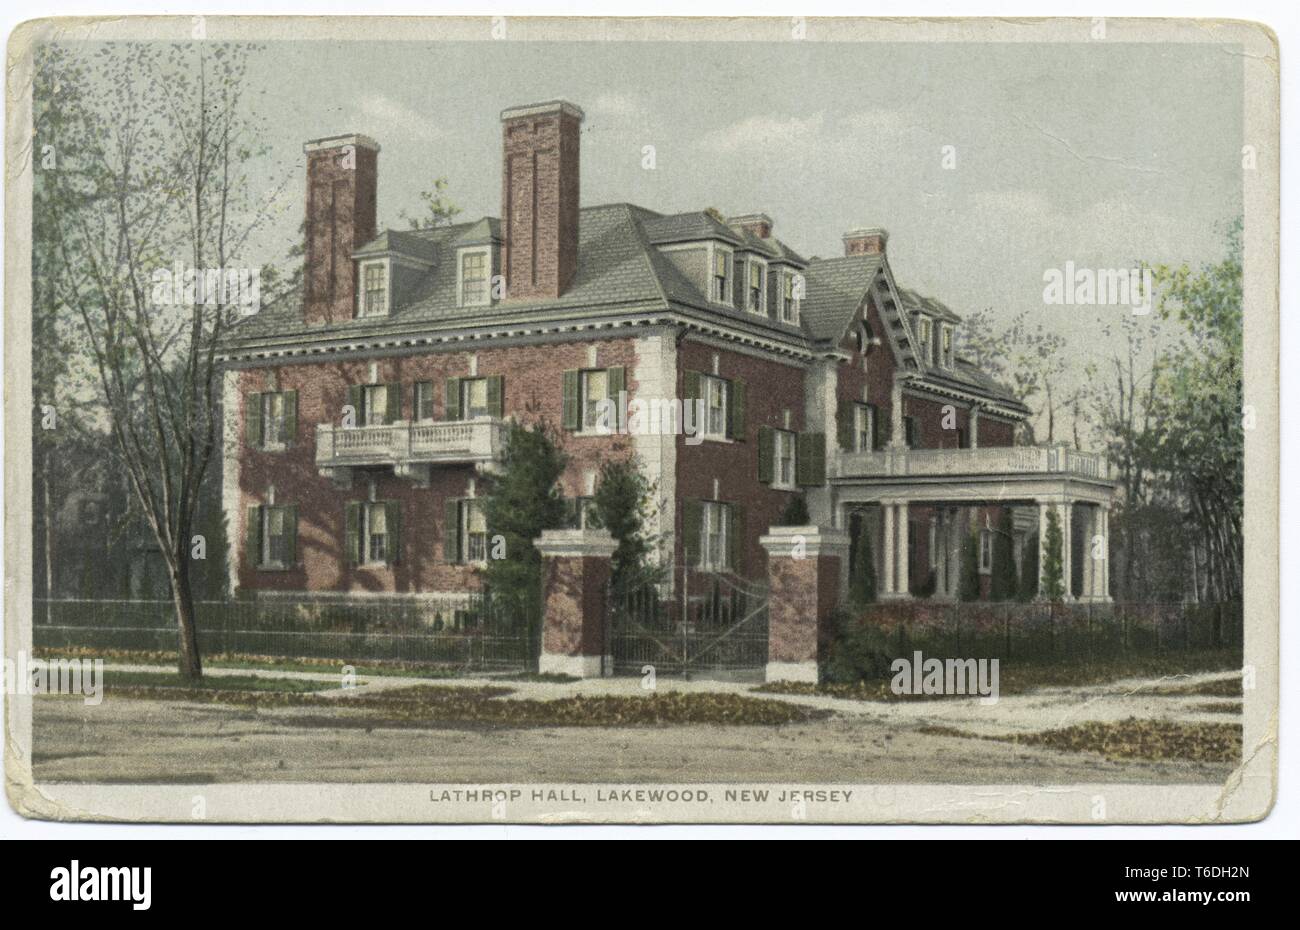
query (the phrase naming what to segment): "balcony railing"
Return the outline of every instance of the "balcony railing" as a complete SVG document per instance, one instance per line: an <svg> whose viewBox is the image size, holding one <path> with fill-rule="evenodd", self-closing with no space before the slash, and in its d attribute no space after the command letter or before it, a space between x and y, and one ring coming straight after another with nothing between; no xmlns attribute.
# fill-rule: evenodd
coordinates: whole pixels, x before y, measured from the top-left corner
<svg viewBox="0 0 1300 930"><path fill-rule="evenodd" d="M476 464L499 461L504 449L507 425L503 420L485 418L470 421L400 422L386 425L345 428L329 424L318 424L316 432L316 465L321 468L378 465Z"/></svg>
<svg viewBox="0 0 1300 930"><path fill-rule="evenodd" d="M1060 446L1012 446L969 449L897 449L857 453L841 453L836 457L835 474L842 477L948 476L1057 474L1104 480L1110 479L1109 463L1102 455L1074 450Z"/></svg>

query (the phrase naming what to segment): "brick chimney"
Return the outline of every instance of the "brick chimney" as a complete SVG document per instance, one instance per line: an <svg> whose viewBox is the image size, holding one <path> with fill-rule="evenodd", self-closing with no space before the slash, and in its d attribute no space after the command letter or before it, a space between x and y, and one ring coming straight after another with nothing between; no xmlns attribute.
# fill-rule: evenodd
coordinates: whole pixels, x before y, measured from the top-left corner
<svg viewBox="0 0 1300 930"><path fill-rule="evenodd" d="M876 227L855 229L848 232L843 236L844 250L845 256L885 253L888 236L886 229Z"/></svg>
<svg viewBox="0 0 1300 930"><path fill-rule="evenodd" d="M580 126L585 114L577 107L561 100L506 109L501 114L503 133L503 159L501 272L506 280L506 299L547 299L562 296L576 272L578 243Z"/></svg>
<svg viewBox="0 0 1300 930"><path fill-rule="evenodd" d="M355 309L356 277L352 252L376 236L377 164L379 144L364 135L350 134L309 141L304 146L307 162L307 185L303 316L307 323L333 323L353 318Z"/></svg>
<svg viewBox="0 0 1300 930"><path fill-rule="evenodd" d="M753 213L734 217L729 217L726 222L728 226L744 232L748 232L761 239L767 239L772 235L773 221L765 213Z"/></svg>

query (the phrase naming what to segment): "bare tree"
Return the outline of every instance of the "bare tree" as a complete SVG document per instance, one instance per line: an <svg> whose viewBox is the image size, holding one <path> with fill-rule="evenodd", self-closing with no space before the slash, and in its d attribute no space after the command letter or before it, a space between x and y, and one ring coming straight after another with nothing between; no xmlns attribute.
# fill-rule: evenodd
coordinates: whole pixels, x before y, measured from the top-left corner
<svg viewBox="0 0 1300 930"><path fill-rule="evenodd" d="M108 43L88 57L53 44L42 47L37 57L36 109L58 107L59 118L45 121L47 138L37 138L38 148L58 156L37 171L37 185L48 213L35 248L48 259L57 303L74 321L115 451L145 521L155 537L166 565L178 626L181 676L196 680L202 674L190 565L205 543L193 536L202 485L220 436L218 349L226 328L256 293L255 280L239 260L250 232L266 216L252 204L244 169L259 154L255 128L244 110L241 88L252 46L200 42L177 45Z"/></svg>

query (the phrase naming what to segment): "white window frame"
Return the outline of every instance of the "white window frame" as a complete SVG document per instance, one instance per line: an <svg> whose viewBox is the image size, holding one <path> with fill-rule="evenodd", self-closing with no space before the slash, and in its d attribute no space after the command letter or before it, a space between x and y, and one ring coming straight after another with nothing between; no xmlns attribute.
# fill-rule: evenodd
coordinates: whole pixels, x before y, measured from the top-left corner
<svg viewBox="0 0 1300 930"><path fill-rule="evenodd" d="M927 365L933 364L934 355L931 341L934 337L934 323L924 314L918 314L917 337L921 350L920 354Z"/></svg>
<svg viewBox="0 0 1300 930"><path fill-rule="evenodd" d="M391 553L391 530L387 525L386 502L376 501L363 502L361 509L360 530L361 565L366 566L379 566L388 564ZM383 554L382 558L375 558L371 531L372 515L376 509L383 509L385 514Z"/></svg>
<svg viewBox="0 0 1300 930"><path fill-rule="evenodd" d="M391 288L392 284L391 265L388 258L367 260L360 262L358 273L358 286L356 317L361 318L370 318L388 316L391 305ZM367 290L366 283L367 271L380 267L384 284L382 309L368 310L367 305Z"/></svg>
<svg viewBox="0 0 1300 930"><path fill-rule="evenodd" d="M285 392L281 391L262 392L260 400L261 406L261 441L260 448L267 451L282 451L285 447L285 440L281 439L285 417L284 404ZM271 416L270 411L276 399L280 404L280 412L278 417ZM272 426L276 427L273 432Z"/></svg>
<svg viewBox="0 0 1300 930"><path fill-rule="evenodd" d="M800 299L795 294L796 273L788 270L782 270L780 288L778 299L778 316L781 321L795 325L799 324L799 307ZM789 297L786 293L787 284L790 290Z"/></svg>
<svg viewBox="0 0 1300 930"><path fill-rule="evenodd" d="M854 406L854 420L853 424L854 452L867 452L874 451L874 437L873 408L866 403L856 402Z"/></svg>
<svg viewBox="0 0 1300 930"><path fill-rule="evenodd" d="M735 254L732 248L717 242L709 242L707 276L708 299L713 303L734 307L735 275ZM716 266L716 257L720 253L726 257L727 269L726 283L723 289L722 300L715 295L716 278L715 272Z"/></svg>
<svg viewBox="0 0 1300 930"><path fill-rule="evenodd" d="M701 537L699 541L700 569L707 571L726 571L730 569L730 548L727 533L728 522L725 508L730 507L726 503L715 501L703 501L701 508ZM717 551L710 545L716 539Z"/></svg>
<svg viewBox="0 0 1300 930"><path fill-rule="evenodd" d="M955 345L955 334L953 326L944 324L941 328L941 341L939 345L939 350L942 366L950 370L954 367Z"/></svg>
<svg viewBox="0 0 1300 930"><path fill-rule="evenodd" d="M487 306L493 304L492 291L493 267L491 247L462 248L458 252L456 262L456 297L458 306ZM466 257L481 256L485 259L486 274L482 299L471 301L465 300L464 287L464 266Z"/></svg>
<svg viewBox="0 0 1300 930"><path fill-rule="evenodd" d="M389 385L385 383L362 384L361 397L361 410L357 412L358 425L363 427L387 425L388 393L391 389ZM381 408L377 410L373 398L378 395L383 397L383 403Z"/></svg>
<svg viewBox="0 0 1300 930"><path fill-rule="evenodd" d="M486 519L481 500L476 498L464 498L459 503L460 512L459 521L460 548L463 563L482 565L487 563L488 536L486 525ZM482 514L484 519L484 530L480 533L471 531L470 518L473 513ZM472 553L474 538L481 535L481 555L477 557Z"/></svg>
<svg viewBox="0 0 1300 930"><path fill-rule="evenodd" d="M272 511L280 511L282 521L287 521L289 517L289 507L285 505L270 504L261 506L259 519L260 523L261 549L259 556L259 568L268 569L281 569L286 568L291 564L283 559L272 559L271 528ZM284 539L287 535L282 524L282 531L278 538Z"/></svg>
<svg viewBox="0 0 1300 930"><path fill-rule="evenodd" d="M797 437L795 432L783 429L773 429L773 463L772 486L777 489L792 490L796 488L797 470ZM788 476L783 474L783 464L788 464ZM788 455L783 455L783 445L788 453Z"/></svg>
<svg viewBox="0 0 1300 930"><path fill-rule="evenodd" d="M469 402L470 392L476 383L482 383L484 394L484 403L487 404L487 377L483 376L461 378L459 384L460 396L460 412L462 421L470 421L485 418L490 418L492 414L490 408L485 408L487 412L471 416L471 408Z"/></svg>
<svg viewBox="0 0 1300 930"><path fill-rule="evenodd" d="M768 292L768 265L767 260L751 255L745 258L744 309L747 313L763 316L767 316ZM758 307L750 309L749 300L751 291L750 280L754 268L759 269L759 288Z"/></svg>
<svg viewBox="0 0 1300 930"><path fill-rule="evenodd" d="M599 419L601 409L599 401L608 399L608 369L598 368L582 369L579 373L579 396L580 432L587 433L599 433L603 432ZM605 379L605 388L600 399L593 401L588 398L588 388L589 378L599 376Z"/></svg>
<svg viewBox="0 0 1300 930"><path fill-rule="evenodd" d="M726 440L726 420L729 401L729 381L714 375L700 374L700 387L701 399L704 403L704 422L701 426L701 434L705 439ZM720 398L721 423L720 428L715 430L710 422L712 413L715 409L711 402L715 395Z"/></svg>

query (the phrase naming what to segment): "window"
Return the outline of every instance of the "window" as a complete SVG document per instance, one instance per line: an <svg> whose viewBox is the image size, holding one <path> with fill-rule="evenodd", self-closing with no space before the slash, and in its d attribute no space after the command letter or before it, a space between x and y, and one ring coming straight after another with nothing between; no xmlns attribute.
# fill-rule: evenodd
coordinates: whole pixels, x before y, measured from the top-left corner
<svg viewBox="0 0 1300 930"><path fill-rule="evenodd" d="M296 559L296 507L288 505L254 507L250 510L248 527L250 560L261 569L283 569L292 566Z"/></svg>
<svg viewBox="0 0 1300 930"><path fill-rule="evenodd" d="M731 257L730 253L716 247L713 251L713 264L712 275L713 289L712 298L715 302L729 304L733 303L730 289L730 267Z"/></svg>
<svg viewBox="0 0 1300 930"><path fill-rule="evenodd" d="M725 438L726 434L727 403L728 383L721 378L709 376L701 376L701 394L705 407L704 436L711 438Z"/></svg>
<svg viewBox="0 0 1300 930"><path fill-rule="evenodd" d="M993 531L990 529L983 529L980 533L979 564L979 570L980 574L991 574L992 570L993 552Z"/></svg>
<svg viewBox="0 0 1300 930"><path fill-rule="evenodd" d="M764 313L763 300L763 275L764 269L760 263L751 259L747 264L748 272L748 285L746 291L746 309L751 312Z"/></svg>
<svg viewBox="0 0 1300 930"><path fill-rule="evenodd" d="M488 380L484 378L462 379L460 386L462 419L470 420L492 415L488 394Z"/></svg>
<svg viewBox="0 0 1300 930"><path fill-rule="evenodd" d="M363 527L362 531L363 553L362 561L367 564L387 563L389 555L389 543L387 513L387 506L382 503L369 503L363 509Z"/></svg>
<svg viewBox="0 0 1300 930"><path fill-rule="evenodd" d="M796 467L796 434L790 431L778 429L774 431L774 459L773 486L781 488L791 488L795 487Z"/></svg>
<svg viewBox="0 0 1300 930"><path fill-rule="evenodd" d="M730 521L730 505L705 500L702 505L701 520L701 528L702 532L700 550L701 558L700 567L708 570L725 570L730 568L729 559L728 533Z"/></svg>
<svg viewBox="0 0 1300 930"><path fill-rule="evenodd" d="M942 364L950 370L953 366L953 329L949 326L944 326L942 330Z"/></svg>
<svg viewBox="0 0 1300 930"><path fill-rule="evenodd" d="M570 521L572 528L585 529L599 526L595 498L590 496L579 496L570 500Z"/></svg>
<svg viewBox="0 0 1300 930"><path fill-rule="evenodd" d="M414 418L417 422L424 421L430 421L434 419L433 399L433 382L415 382L414 387Z"/></svg>
<svg viewBox="0 0 1300 930"><path fill-rule="evenodd" d="M903 416L904 436L904 441L906 448L912 449L917 448L917 441L915 425L915 419L910 416Z"/></svg>
<svg viewBox="0 0 1300 930"><path fill-rule="evenodd" d="M874 410L866 404L854 404L854 432L853 451L858 452L872 451L875 445L874 436Z"/></svg>
<svg viewBox="0 0 1300 930"><path fill-rule="evenodd" d="M489 252L485 251L462 252L460 263L460 303L464 306L484 305L489 303Z"/></svg>
<svg viewBox="0 0 1300 930"><path fill-rule="evenodd" d="M798 323L798 310L795 295L795 275L788 272L782 272L782 288L780 304L780 317L783 322Z"/></svg>
<svg viewBox="0 0 1300 930"><path fill-rule="evenodd" d="M614 425L608 421L608 414L603 424L601 417L606 405L601 404L609 398L609 377L607 369L581 371L581 421L583 430L595 430L603 426L607 428Z"/></svg>
<svg viewBox="0 0 1300 930"><path fill-rule="evenodd" d="M387 423L389 385L385 384L364 385L361 390L361 404L357 412L358 425L367 426L381 426Z"/></svg>
<svg viewBox="0 0 1300 930"><path fill-rule="evenodd" d="M461 535L460 547L465 561L481 563L487 560L487 529L485 513L481 501L474 499L467 499L460 502L461 513L460 517Z"/></svg>
<svg viewBox="0 0 1300 930"><path fill-rule="evenodd" d="M281 391L248 395L245 409L248 445L267 450L281 450L296 437L297 391Z"/></svg>
<svg viewBox="0 0 1300 930"><path fill-rule="evenodd" d="M386 315L388 311L387 300L387 268L385 262L370 262L362 265L362 299L359 315L363 317L382 315Z"/></svg>
<svg viewBox="0 0 1300 930"><path fill-rule="evenodd" d="M932 336L932 324L930 319L924 315L920 315L918 319L918 337L920 353L921 357L929 364L932 358L931 346Z"/></svg>

